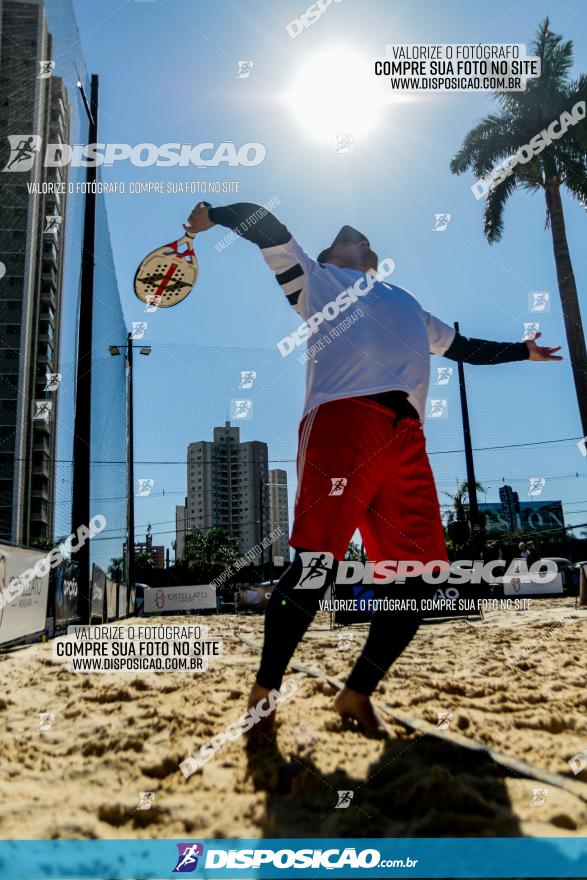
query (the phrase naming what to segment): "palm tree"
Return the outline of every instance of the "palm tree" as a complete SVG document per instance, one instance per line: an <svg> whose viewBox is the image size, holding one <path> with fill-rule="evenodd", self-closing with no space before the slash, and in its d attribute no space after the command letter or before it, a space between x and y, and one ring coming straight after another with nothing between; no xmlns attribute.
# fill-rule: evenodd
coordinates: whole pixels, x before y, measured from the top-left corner
<svg viewBox="0 0 587 880"><path fill-rule="evenodd" d="M587 437L587 355L575 280L567 241L561 193L561 186L587 208L587 124L584 120L587 95L587 75L583 74L573 81L570 76L573 59L573 43L550 31L549 18L539 26L531 54L541 59L541 77L529 79L525 92L500 92L495 94L500 111L486 117L468 133L450 165L453 174L461 174L471 167L479 178L485 178L526 145L536 144L538 135L546 146L526 161L527 149L503 181L488 190L484 212L484 232L489 243L496 243L502 237L504 208L509 197L520 187L530 192L544 191L547 211L546 222L551 231L558 284L569 352L583 432ZM546 130L556 120L555 130L560 133L559 117L570 111L582 101L582 117L578 110L564 134L552 140Z"/></svg>
<svg viewBox="0 0 587 880"><path fill-rule="evenodd" d="M113 557L107 571L108 578L118 584L124 583L124 574L123 557Z"/></svg>
<svg viewBox="0 0 587 880"><path fill-rule="evenodd" d="M441 493L451 499L454 511L449 511L447 515L447 525L456 521L462 522L468 519L469 504L468 503L468 481L464 480L457 485L456 493L445 492ZM475 481L475 487L477 492L486 494L488 490L479 481Z"/></svg>

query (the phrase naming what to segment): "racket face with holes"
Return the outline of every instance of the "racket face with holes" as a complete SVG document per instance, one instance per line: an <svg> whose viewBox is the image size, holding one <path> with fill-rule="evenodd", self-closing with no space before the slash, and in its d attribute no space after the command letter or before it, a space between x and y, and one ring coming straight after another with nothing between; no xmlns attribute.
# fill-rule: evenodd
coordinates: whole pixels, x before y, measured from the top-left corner
<svg viewBox="0 0 587 880"><path fill-rule="evenodd" d="M163 246L149 253L139 266L134 279L134 290L137 297L143 302L154 307L167 308L174 306L187 297L197 280L199 272L197 260L193 248L193 236L186 235L176 241Z"/></svg>

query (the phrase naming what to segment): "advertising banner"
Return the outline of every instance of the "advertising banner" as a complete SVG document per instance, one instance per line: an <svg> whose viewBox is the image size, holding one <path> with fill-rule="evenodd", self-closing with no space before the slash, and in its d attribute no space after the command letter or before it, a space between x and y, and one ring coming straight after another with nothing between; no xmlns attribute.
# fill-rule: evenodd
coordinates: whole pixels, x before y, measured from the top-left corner
<svg viewBox="0 0 587 880"><path fill-rule="evenodd" d="M106 576L102 569L94 564L92 571L91 616L93 620L98 618L101 622L104 618L105 601L106 587Z"/></svg>
<svg viewBox="0 0 587 880"><path fill-rule="evenodd" d="M118 584L118 618L122 618L126 617L127 611L127 589L126 584Z"/></svg>
<svg viewBox="0 0 587 880"><path fill-rule="evenodd" d="M159 588L144 588L144 613L149 614L163 614L181 611L193 611L212 610L216 609L216 588L210 585L199 585L195 586L186 586Z"/></svg>
<svg viewBox="0 0 587 880"><path fill-rule="evenodd" d="M79 620L78 596L78 564L64 559L62 564L53 571L55 590L55 623L56 627L64 626Z"/></svg>
<svg viewBox="0 0 587 880"><path fill-rule="evenodd" d="M273 590L273 586L257 586L255 587L248 587L239 589L238 594L238 610L244 610L265 611Z"/></svg>
<svg viewBox="0 0 587 880"><path fill-rule="evenodd" d="M12 642L44 630L46 618L49 578L49 568L47 563L47 573L39 577L34 577L30 583L23 585L15 579L44 559L46 554L40 551L0 545L0 644Z"/></svg>
<svg viewBox="0 0 587 880"><path fill-rule="evenodd" d="M108 579L106 579L106 598L107 620L115 620L117 616L117 586L115 582Z"/></svg>

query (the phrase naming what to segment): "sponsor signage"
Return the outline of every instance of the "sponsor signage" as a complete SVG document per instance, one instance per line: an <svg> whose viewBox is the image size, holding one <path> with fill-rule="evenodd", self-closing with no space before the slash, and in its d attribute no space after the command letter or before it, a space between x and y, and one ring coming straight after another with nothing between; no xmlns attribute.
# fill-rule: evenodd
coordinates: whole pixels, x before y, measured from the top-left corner
<svg viewBox="0 0 587 880"><path fill-rule="evenodd" d="M104 618L105 599L106 589L106 575L99 567L94 564L92 571L92 590L91 613L92 619L98 618L101 622Z"/></svg>
<svg viewBox="0 0 587 880"><path fill-rule="evenodd" d="M108 579L106 579L106 598L107 620L115 620L117 616L117 586L115 582Z"/></svg>
<svg viewBox="0 0 587 880"><path fill-rule="evenodd" d="M195 586L185 586L158 588L144 588L144 613L149 614L163 614L181 611L191 611L212 610L216 609L216 588L210 585L199 585Z"/></svg>
<svg viewBox="0 0 587 880"><path fill-rule="evenodd" d="M10 583L47 556L44 552L0 544L0 589L3 595L0 604L0 644L9 643L45 630L49 582L49 569L44 576L35 577L21 590L12 590Z"/></svg>
<svg viewBox="0 0 587 880"><path fill-rule="evenodd" d="M127 589L126 584L118 584L118 617L122 618L126 617L127 611Z"/></svg>
<svg viewBox="0 0 587 880"><path fill-rule="evenodd" d="M561 501L546 501L538 501L518 502L514 509L510 510L500 502L492 503L479 503L479 510L485 517L485 531L487 538L496 538L507 535L512 530L527 533L534 531L564 529L565 523ZM513 522L509 522L509 517L513 518Z"/></svg>
<svg viewBox="0 0 587 880"><path fill-rule="evenodd" d="M78 595L78 564L64 559L62 564L54 570L55 598L55 623L56 627L64 626L79 620Z"/></svg>
<svg viewBox="0 0 587 880"><path fill-rule="evenodd" d="M258 586L252 587L240 588L238 592L238 610L255 610L264 611L267 607L274 586Z"/></svg>

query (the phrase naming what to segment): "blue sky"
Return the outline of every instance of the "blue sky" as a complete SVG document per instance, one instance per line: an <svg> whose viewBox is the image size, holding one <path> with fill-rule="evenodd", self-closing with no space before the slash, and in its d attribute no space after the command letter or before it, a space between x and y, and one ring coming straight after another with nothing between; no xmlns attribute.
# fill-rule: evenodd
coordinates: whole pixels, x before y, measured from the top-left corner
<svg viewBox="0 0 587 880"><path fill-rule="evenodd" d="M74 0L88 70L101 75L100 141L132 143L260 142L267 148L265 162L254 168L136 168L126 162L103 172L109 181L238 181L239 194L207 196L213 204L280 199L275 211L312 255L328 244L340 226L348 222L367 232L378 255L395 259L394 283L409 289L426 308L450 324L457 319L464 333L490 339L519 340L524 322L529 321L528 292L551 291L552 311L540 317L544 342L565 345L550 234L546 228L543 196L517 193L506 208L504 239L490 247L482 236L482 203L471 195L472 175L452 177L448 164L469 128L492 108L490 94L433 94L385 106L371 133L356 139L353 156L341 156L307 134L283 98L304 65L326 52L339 48L370 59L380 55L388 42L530 42L542 17L550 14L553 30L575 39L576 72L587 71L587 30L584 10L553 2L455 2L348 0L332 4L322 18L292 41L285 25L308 7L304 0L149 2L105 0L98 6ZM185 449L189 441L211 438L212 428L229 417L231 399L239 397L240 370L257 369L252 420L241 423L242 438L266 440L275 467L287 467L293 499L295 443L304 385L303 367L292 358L282 360L274 345L298 324L255 247L239 240L220 253L213 246L227 232L219 227L195 240L202 273L197 289L181 306L146 316L131 290L135 268L146 252L180 235L185 216L202 195L172 194L107 196L112 245L127 322L148 320L152 357L138 359L136 377L136 476L155 479L152 497L137 500L137 534L151 520L155 543L170 544L174 537L174 507L185 494ZM576 440L509 449L485 448L581 437L568 360L561 364L522 364L466 368L473 436L478 478L488 486L487 501L494 501L504 479L526 500L530 477L546 477L543 499L563 499L567 523L587 522L586 460L577 451ZM465 474L461 437L456 374L440 396L449 398L449 418L427 424L428 448L440 492L449 491ZM585 211L564 196L568 238L585 316ZM445 233L433 233L434 214L448 211L452 218ZM255 62L249 79L236 79L238 60Z"/></svg>

